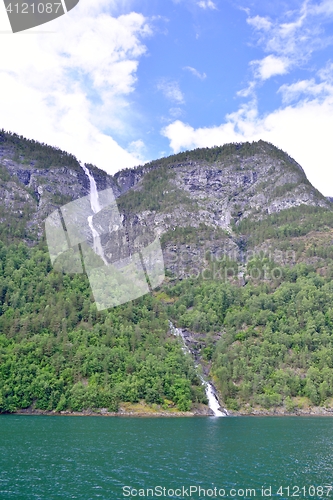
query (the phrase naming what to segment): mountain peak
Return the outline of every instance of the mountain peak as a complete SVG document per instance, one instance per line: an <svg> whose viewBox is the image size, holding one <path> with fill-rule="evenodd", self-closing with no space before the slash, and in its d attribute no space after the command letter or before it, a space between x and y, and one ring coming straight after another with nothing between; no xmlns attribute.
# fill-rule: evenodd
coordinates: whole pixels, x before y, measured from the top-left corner
<svg viewBox="0 0 333 500"><path fill-rule="evenodd" d="M253 223L284 211L304 206L332 211L332 204L311 185L300 165L287 154L268 142L261 141L249 143L229 144L183 152L153 161L141 166L123 170L111 176L92 165L88 165L100 191L109 188L113 189L124 224L134 226L143 224L151 228L160 236L174 234L178 228L199 233L206 227L216 239L234 236L247 220ZM90 188L88 179L76 158L62 150L1 130L0 135L0 195L3 202L0 214L0 226L2 238L21 239L34 244L44 236L44 221L49 214L66 203L87 195ZM235 240L227 245L236 245Z"/></svg>

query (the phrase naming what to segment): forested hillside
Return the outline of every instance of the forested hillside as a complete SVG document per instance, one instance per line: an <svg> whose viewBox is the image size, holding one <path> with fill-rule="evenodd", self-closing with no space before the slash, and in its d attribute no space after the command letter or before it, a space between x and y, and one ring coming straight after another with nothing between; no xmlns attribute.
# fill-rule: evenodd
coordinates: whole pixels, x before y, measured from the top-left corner
<svg viewBox="0 0 333 500"><path fill-rule="evenodd" d="M333 205L310 184L300 166L285 153L263 141L185 152L110 176L89 165L99 190L113 187L123 226L135 230L141 225L149 226L160 236L166 268L166 281L150 294L118 307L97 312L86 274L63 274L52 268L46 243L43 221L52 211L66 203L89 194L89 183L76 158L62 151L1 131L0 136L0 355L0 412L12 412L24 408L61 411L105 408L115 412L125 403L134 405L141 402L153 408L169 412L197 409L201 412L207 402L194 357L217 387L221 403L230 410L250 413L255 410L307 411L312 406L330 407L333 396L333 290L332 279ZM181 343L170 331L169 320L187 332L193 356L184 353Z"/></svg>
<svg viewBox="0 0 333 500"><path fill-rule="evenodd" d="M120 402L126 401L134 403L144 400L148 403L161 405L165 409L176 407L182 411L188 411L194 402L206 402L205 393L191 359L185 358L178 341L170 335L167 313L158 300L150 295L108 311L97 312L87 277L83 275L70 276L55 272L51 268L48 253L44 245L29 250L24 244L7 246L2 244L0 248L1 265L0 270L0 411L11 411L32 406L40 409L61 411L68 409L79 411L86 408L106 408L110 411L117 411Z"/></svg>
<svg viewBox="0 0 333 500"><path fill-rule="evenodd" d="M291 269L287 267L281 268L279 279L248 283L244 287L209 281L204 282L190 281L168 288L167 293L176 300L169 309L170 316L182 327L201 334L204 344L202 356L212 362L211 372L218 387L223 400L229 409L250 412L253 407L273 408L283 406L289 411L310 406L330 406L333 395L333 268L331 264L325 278L317 274L313 266L298 264ZM215 334L219 332L219 340L215 343Z"/></svg>

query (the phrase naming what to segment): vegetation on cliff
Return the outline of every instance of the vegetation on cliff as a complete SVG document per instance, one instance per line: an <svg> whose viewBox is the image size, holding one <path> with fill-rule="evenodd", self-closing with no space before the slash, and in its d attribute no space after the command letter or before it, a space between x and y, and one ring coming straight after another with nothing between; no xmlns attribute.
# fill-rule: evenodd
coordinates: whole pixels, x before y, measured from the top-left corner
<svg viewBox="0 0 333 500"><path fill-rule="evenodd" d="M167 294L177 300L169 307L169 314L179 325L192 331L204 332L206 341L202 354L212 361L211 373L227 407L236 410L258 405L268 409L284 405L289 411L298 405L297 398L307 398L313 406L324 405L333 397L333 264L325 277L318 275L313 266L299 264L291 268L280 268L282 275L279 279L248 283L244 287L210 281L188 281L169 288ZM215 344L211 340L217 331L221 339Z"/></svg>
<svg viewBox="0 0 333 500"><path fill-rule="evenodd" d="M101 312L97 311L86 275L61 274L52 269L42 231L41 220L58 206L86 193L85 177L75 157L59 150L1 130L0 135L0 153L5 151L0 168L0 187L4 202L0 208L0 412L10 412L31 406L44 410L76 410L103 408L116 411L120 403L145 401L166 408L190 409L194 403L207 402L193 359L183 352L179 341L169 331L169 318L178 326L201 335L193 350L209 370L226 407L235 410L260 406L270 410L279 406L291 411L305 401L313 405L328 405L333 397L333 296L332 275L333 210L331 206L309 183L299 165L286 154L266 142L235 144L180 153L128 171L138 176L133 180L124 172L112 179L90 165L101 185L119 186L117 179L125 182L127 192L118 198L119 210L134 227L143 211L148 215L146 221L159 227L163 248L176 254L186 249L188 273L181 276L170 265L164 285L152 293L125 305ZM197 261L199 272L191 276L191 267L200 246L202 261ZM232 185L223 184L222 166L228 170ZM65 167L72 173L55 174L52 167ZM224 228L220 220L228 209L231 215ZM266 195L265 206L260 205L261 196ZM179 224L186 210L186 224ZM37 232L29 231L32 220ZM286 175L280 186L280 174ZM19 175L14 174L18 164L20 169ZM247 193L252 197L249 205Z"/></svg>
<svg viewBox="0 0 333 500"><path fill-rule="evenodd" d="M31 406L41 409L76 410L105 407L116 412L120 401L138 402L143 399L148 403L155 403L166 407L176 405L180 411L190 410L192 402L206 402L205 393L190 357L185 357L177 339L169 335L168 317L160 302L150 295L108 311L97 312L87 277L83 275L64 275L52 270L47 250L42 244L30 250L24 244L7 246L0 244L0 411L13 411Z"/></svg>
<svg viewBox="0 0 333 500"><path fill-rule="evenodd" d="M35 141L27 139L22 136L15 133L8 132L3 129L0 129L0 145L12 149L14 153L13 159L27 165L31 164L35 165L39 168L48 168L52 166L65 167L69 167L77 170L81 169L79 163L75 156L63 151L59 148Z"/></svg>

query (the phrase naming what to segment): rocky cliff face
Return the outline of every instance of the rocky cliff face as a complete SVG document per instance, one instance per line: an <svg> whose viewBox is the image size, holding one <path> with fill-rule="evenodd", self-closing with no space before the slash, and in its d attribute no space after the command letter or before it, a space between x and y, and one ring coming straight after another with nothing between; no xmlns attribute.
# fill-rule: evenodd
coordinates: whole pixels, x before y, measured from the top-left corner
<svg viewBox="0 0 333 500"><path fill-rule="evenodd" d="M258 222L287 210L303 206L315 209L332 210L332 204L310 184L301 166L286 154L266 142L260 141L258 143L241 145L229 145L219 148L192 151L153 162L147 166L145 174L125 193L119 197L118 204L127 215L127 223L135 233L135 226L145 225L151 227L162 237L167 267L178 277L196 275L199 269L206 265L207 251L212 257L220 260L226 256L242 264L246 262L246 250L262 250L262 246L251 247L248 233L242 234L237 229L247 221ZM265 252L271 247L268 241Z"/></svg>
<svg viewBox="0 0 333 500"><path fill-rule="evenodd" d="M228 255L232 260L244 261L244 248L248 244L249 234L241 234L236 230L246 221L258 221L298 206L315 207L332 212L332 202L323 196L309 183L301 166L287 155L270 144L260 141L256 143L201 149L176 155L152 162L144 166L125 170L111 176L93 166L88 166L95 179L99 191L112 187L117 200L123 227L134 239L146 227L162 238L167 268L179 277L188 275L193 267L203 266L208 252L213 255ZM20 137L7 134L2 131L0 135L0 194L1 198L0 221L3 236L20 238L33 245L44 236L44 219L57 208L89 193L89 180L75 158L61 151ZM102 243L107 249L110 239L107 234L102 234Z"/></svg>
<svg viewBox="0 0 333 500"><path fill-rule="evenodd" d="M88 195L90 187L89 180L77 161L68 155L68 164L62 151L41 145L32 152L21 146L31 142L15 135L16 142L11 141L11 136L2 132L0 136L0 196L2 200L0 214L0 223L6 234L15 235L15 228L19 226L19 230L16 235L31 243L35 242L43 237L43 223L47 216L57 208L69 202ZM138 176L131 173L123 179L120 177L119 186L114 178L93 166L88 165L96 181L99 191L112 187L117 197L128 189L135 183ZM51 149L52 157L51 162L38 159L40 150L44 153L43 148L46 148L45 157L49 156L49 149Z"/></svg>
<svg viewBox="0 0 333 500"><path fill-rule="evenodd" d="M202 162L184 164L177 169L175 182L178 187L186 192L199 206L204 220L229 231L232 222L237 223L241 220L248 217L259 219L265 215L303 204L328 207L328 202L309 184L301 167L284 160L272 158L263 146L263 151L247 158L238 158L235 154L235 163L216 162L212 165L208 165Z"/></svg>

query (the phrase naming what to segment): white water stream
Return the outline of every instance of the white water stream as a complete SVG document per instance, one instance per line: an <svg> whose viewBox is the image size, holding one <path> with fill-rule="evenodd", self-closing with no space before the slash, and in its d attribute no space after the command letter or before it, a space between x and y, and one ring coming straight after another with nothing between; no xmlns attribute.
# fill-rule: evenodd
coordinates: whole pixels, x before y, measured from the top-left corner
<svg viewBox="0 0 333 500"><path fill-rule="evenodd" d="M201 375L200 377L202 383L205 387L205 390L208 401L208 406L213 412L215 416L220 417L224 417L228 415L227 409L223 413L220 409L220 405L214 390L212 386L209 382L205 381ZM176 336L180 337L182 339L183 347L182 346L183 352L188 352L191 356L191 353L186 343L185 337L183 333L182 329L177 328L173 325L171 321L169 321L170 329L171 333Z"/></svg>
<svg viewBox="0 0 333 500"><path fill-rule="evenodd" d="M227 413L222 412L219 410L220 406L219 402L214 392L211 384L207 382L206 383L202 377L201 379L202 381L205 386L206 395L208 400L209 408L214 412L214 416L216 416L223 417L227 415Z"/></svg>
<svg viewBox="0 0 333 500"><path fill-rule="evenodd" d="M80 163L80 165L89 179L90 185L90 200L91 208L94 214L98 213L101 209L98 196L98 192L95 180L88 169L84 164ZM93 224L93 217L92 215L87 218L89 226L91 230L93 238L93 248L95 253L100 256L106 265L109 265L105 257L99 234L95 228Z"/></svg>

